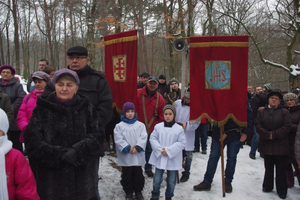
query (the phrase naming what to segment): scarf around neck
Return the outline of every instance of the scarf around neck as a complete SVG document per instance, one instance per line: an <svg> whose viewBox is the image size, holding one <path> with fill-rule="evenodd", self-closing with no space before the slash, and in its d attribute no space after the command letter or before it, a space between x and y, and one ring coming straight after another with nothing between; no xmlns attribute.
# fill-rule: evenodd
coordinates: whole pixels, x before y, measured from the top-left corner
<svg viewBox="0 0 300 200"><path fill-rule="evenodd" d="M137 120L137 116L135 115L133 119L129 119L125 117L124 116L122 113L121 117L121 121L126 122L124 123L132 124L136 122Z"/></svg>
<svg viewBox="0 0 300 200"><path fill-rule="evenodd" d="M12 142L7 139L7 135L3 135L5 136L0 136L0 199L8 199L8 195L7 180L5 164L5 156L12 148Z"/></svg>

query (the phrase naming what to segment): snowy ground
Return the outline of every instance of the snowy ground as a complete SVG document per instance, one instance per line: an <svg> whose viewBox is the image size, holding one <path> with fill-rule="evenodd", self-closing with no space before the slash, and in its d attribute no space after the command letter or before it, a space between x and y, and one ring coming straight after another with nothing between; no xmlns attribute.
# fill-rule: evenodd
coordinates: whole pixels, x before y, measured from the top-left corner
<svg viewBox="0 0 300 200"><path fill-rule="evenodd" d="M223 199L236 200L267 200L280 199L274 189L272 193L262 193L262 184L264 173L264 166L263 159L259 157L255 160L250 159L248 155L250 150L249 145L244 145L244 148L239 151L236 170L233 182L232 181L233 192L223 197L222 193L221 170L220 161L212 186L211 191L193 191L193 186L200 183L203 179L209 155L210 154L204 155L200 153L194 153L191 170L190 179L184 183L180 183L176 185L173 199L178 200L219 200ZM125 194L120 183L120 178L121 172L113 166L115 166L116 160L114 153L108 153L102 159L99 172L101 178L99 181L99 187L100 195L102 200L121 200L125 199ZM295 178L295 187L288 189L287 200L295 200L300 199L300 186ZM145 175L145 184L143 194L145 200L149 200L151 198L152 184L153 180ZM164 195L166 187L166 183L164 180L161 187L160 199L165 199ZM208 142L208 146L210 148L211 139L209 136ZM226 159L226 148L224 154ZM211 150L208 147L208 152Z"/></svg>

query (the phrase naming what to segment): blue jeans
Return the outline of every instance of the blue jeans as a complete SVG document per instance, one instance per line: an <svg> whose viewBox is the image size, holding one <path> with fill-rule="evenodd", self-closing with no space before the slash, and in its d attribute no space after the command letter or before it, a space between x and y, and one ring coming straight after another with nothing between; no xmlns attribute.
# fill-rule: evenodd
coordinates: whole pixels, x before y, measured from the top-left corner
<svg viewBox="0 0 300 200"><path fill-rule="evenodd" d="M163 175L165 170L160 169L156 168L155 170L155 174L153 180L153 185L152 198L159 198L160 192L160 187L163 179ZM173 197L174 195L174 193L176 182L177 171L171 171L167 170L167 186L165 194L165 197Z"/></svg>
<svg viewBox="0 0 300 200"><path fill-rule="evenodd" d="M259 136L256 130L256 128L254 125L253 136L251 142L251 149L249 155L254 155L255 157L256 151L258 149L259 137Z"/></svg>
<svg viewBox="0 0 300 200"><path fill-rule="evenodd" d="M240 143L238 139L231 141L227 144L224 141L224 146L227 145L227 161L225 171L225 182L231 183L233 179L233 176L235 172L236 162L237 155L240 149ZM213 181L213 179L217 166L220 156L220 142L213 139L212 138L211 149L206 171L204 178L204 182L211 184Z"/></svg>
<svg viewBox="0 0 300 200"><path fill-rule="evenodd" d="M148 136L146 147L145 154L146 163L145 166L145 171L149 171L151 170L152 172L152 165L148 163L152 152L152 149L151 144L149 140L150 137Z"/></svg>
<svg viewBox="0 0 300 200"><path fill-rule="evenodd" d="M207 124L205 123L201 124L200 125L195 131L195 149L199 149L200 151L200 145L199 138L200 136L201 144L201 149L202 151L207 150Z"/></svg>
<svg viewBox="0 0 300 200"><path fill-rule="evenodd" d="M184 160L185 162L184 171L181 173L188 176L190 175L190 171L193 155L193 151L183 151L184 155Z"/></svg>

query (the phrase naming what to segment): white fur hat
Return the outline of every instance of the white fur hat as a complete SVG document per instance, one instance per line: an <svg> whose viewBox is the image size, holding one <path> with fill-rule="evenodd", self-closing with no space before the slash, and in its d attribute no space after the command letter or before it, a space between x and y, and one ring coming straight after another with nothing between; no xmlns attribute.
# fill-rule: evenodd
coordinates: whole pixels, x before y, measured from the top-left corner
<svg viewBox="0 0 300 200"><path fill-rule="evenodd" d="M6 113L0 108L0 130L2 130L6 135L9 127L9 125L8 118Z"/></svg>

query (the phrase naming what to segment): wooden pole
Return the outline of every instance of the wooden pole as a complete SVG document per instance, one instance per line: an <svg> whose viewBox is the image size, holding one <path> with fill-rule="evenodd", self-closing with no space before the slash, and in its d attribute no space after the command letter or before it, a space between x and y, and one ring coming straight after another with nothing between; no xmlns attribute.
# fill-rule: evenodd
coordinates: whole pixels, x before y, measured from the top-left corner
<svg viewBox="0 0 300 200"><path fill-rule="evenodd" d="M224 161L223 146L224 146L223 143L224 128L223 124L220 128L220 145L221 161L221 168L222 184L222 192L224 198L225 196L225 182L224 167Z"/></svg>

